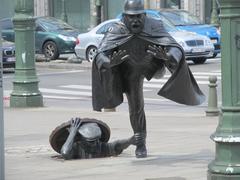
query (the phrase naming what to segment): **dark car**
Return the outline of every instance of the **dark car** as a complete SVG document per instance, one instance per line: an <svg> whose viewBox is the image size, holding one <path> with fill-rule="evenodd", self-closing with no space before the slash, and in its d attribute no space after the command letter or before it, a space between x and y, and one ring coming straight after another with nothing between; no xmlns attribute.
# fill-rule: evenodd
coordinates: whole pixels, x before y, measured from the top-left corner
<svg viewBox="0 0 240 180"><path fill-rule="evenodd" d="M7 40L2 40L2 54L3 68L14 68L15 66L15 61L16 63L15 56L15 44L11 42L5 41Z"/></svg>
<svg viewBox="0 0 240 180"><path fill-rule="evenodd" d="M68 24L62 21L52 17L36 17L35 41L35 47L36 53L44 54L47 58L52 59L56 59L58 58L60 54L73 53L74 53L74 48L76 44L76 38L77 36L80 32L79 31ZM2 36L5 40L14 42L15 38L14 34L14 30L12 20L11 18L5 18L0 21L0 24L2 28Z"/></svg>

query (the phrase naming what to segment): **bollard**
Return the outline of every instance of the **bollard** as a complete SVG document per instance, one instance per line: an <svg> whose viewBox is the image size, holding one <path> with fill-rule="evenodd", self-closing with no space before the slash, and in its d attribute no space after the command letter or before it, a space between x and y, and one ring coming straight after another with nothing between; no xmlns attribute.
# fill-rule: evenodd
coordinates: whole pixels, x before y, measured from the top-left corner
<svg viewBox="0 0 240 180"><path fill-rule="evenodd" d="M216 90L217 84L217 77L215 76L210 76L209 79L209 92L208 103L208 107L206 111L206 116L218 116L219 114L217 95L217 88Z"/></svg>

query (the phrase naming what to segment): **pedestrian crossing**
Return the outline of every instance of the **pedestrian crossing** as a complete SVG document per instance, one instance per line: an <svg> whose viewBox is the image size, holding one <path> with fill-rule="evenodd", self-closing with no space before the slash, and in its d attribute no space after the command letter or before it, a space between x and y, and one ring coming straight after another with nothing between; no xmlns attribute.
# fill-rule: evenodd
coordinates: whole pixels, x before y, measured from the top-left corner
<svg viewBox="0 0 240 180"><path fill-rule="evenodd" d="M86 99L90 100L92 95L92 88L90 84L69 84L67 85L60 85L54 88L52 88L40 87L39 89L43 95L44 99L58 99L77 100ZM170 76L170 74L166 74L163 78L159 79L153 79L150 81L144 80L144 92L145 94L152 91L157 92L166 83ZM211 72L193 72L193 74L196 80L200 87L205 85L206 87L209 83L208 79L209 77L210 76L216 76L219 82L220 80L221 82L221 75L220 71L215 71ZM145 101L152 101L156 102L161 101L167 101L167 100L163 98L159 98L159 96L156 97L156 99L147 97L147 95L145 95ZM11 92L10 90L6 90L5 89L4 94L5 97L9 97Z"/></svg>

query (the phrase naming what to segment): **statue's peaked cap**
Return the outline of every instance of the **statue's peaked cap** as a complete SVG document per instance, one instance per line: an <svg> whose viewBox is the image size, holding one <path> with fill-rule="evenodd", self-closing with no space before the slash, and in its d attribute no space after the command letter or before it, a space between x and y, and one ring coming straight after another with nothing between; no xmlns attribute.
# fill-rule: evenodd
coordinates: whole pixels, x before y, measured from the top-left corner
<svg viewBox="0 0 240 180"><path fill-rule="evenodd" d="M92 141L100 138L102 134L100 127L95 123L86 123L84 124L80 127L78 132L85 138L87 139L85 140Z"/></svg>
<svg viewBox="0 0 240 180"><path fill-rule="evenodd" d="M144 1L142 0L126 0L124 6L124 12L122 13L132 15L136 14L140 14L144 13Z"/></svg>

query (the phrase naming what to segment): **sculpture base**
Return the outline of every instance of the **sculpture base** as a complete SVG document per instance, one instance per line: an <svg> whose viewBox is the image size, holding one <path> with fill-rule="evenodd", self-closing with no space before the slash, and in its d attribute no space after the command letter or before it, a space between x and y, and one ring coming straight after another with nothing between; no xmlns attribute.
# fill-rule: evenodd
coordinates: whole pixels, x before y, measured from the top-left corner
<svg viewBox="0 0 240 180"><path fill-rule="evenodd" d="M23 107L21 108L26 107L43 107L43 99L42 95L32 96L19 96L11 95L10 100L10 107Z"/></svg>

